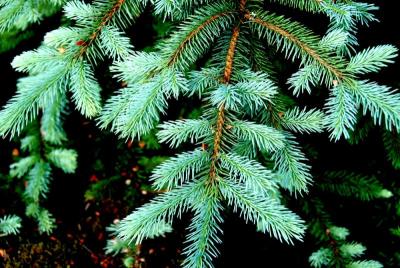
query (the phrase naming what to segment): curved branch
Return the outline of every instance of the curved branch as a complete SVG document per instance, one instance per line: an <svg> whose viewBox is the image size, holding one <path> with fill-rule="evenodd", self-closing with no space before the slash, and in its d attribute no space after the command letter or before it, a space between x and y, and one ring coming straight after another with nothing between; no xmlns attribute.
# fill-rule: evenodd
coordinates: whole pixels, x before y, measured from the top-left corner
<svg viewBox="0 0 400 268"><path fill-rule="evenodd" d="M223 13L216 14L212 16L206 20L195 29L190 32L179 46L171 56L169 60L168 61L167 66L171 66L172 65L177 61L178 57L182 54L184 50L186 45L202 30L207 26L212 23L216 21L217 19L232 13L233 12L221 12Z"/></svg>
<svg viewBox="0 0 400 268"><path fill-rule="evenodd" d="M272 22L265 21L259 18L254 17L253 15L247 12L244 17L249 21L253 22L262 26L280 35L288 40L294 44L306 53L337 78L337 80L341 81L346 79L345 74L340 70L334 66L326 59L319 55L318 52L307 44L303 42L297 37L293 34L282 28L277 25L270 23Z"/></svg>

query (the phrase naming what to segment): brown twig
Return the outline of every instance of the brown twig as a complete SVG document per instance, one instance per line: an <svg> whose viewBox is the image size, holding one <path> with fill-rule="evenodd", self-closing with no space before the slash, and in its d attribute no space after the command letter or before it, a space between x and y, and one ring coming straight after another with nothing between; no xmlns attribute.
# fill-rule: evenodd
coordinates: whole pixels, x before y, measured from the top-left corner
<svg viewBox="0 0 400 268"><path fill-rule="evenodd" d="M327 60L323 58L313 49L308 45L303 42L297 37L284 29L278 26L271 23L255 17L248 12L244 16L247 20L258 24L286 38L299 47L323 66L327 69L340 81L344 80L345 76L342 72L330 64Z"/></svg>
<svg viewBox="0 0 400 268"><path fill-rule="evenodd" d="M211 159L211 164L209 174L211 184L216 178L216 166L218 159L220 151L223 132L225 128L225 106L223 102L219 108L217 118L216 129L214 137L214 144L213 151ZM224 73L221 81L225 84L229 84L230 83L233 67L233 62L238 39L240 31L240 25L243 21L240 21L240 24L233 29L232 36L230 41L228 50L225 62L225 66ZM242 14L244 12L247 0L240 0L239 7Z"/></svg>
<svg viewBox="0 0 400 268"><path fill-rule="evenodd" d="M211 165L209 174L211 182L215 180L216 176L216 163L218 159L219 153L221 147L221 143L223 132L225 125L225 107L222 103L218 111L216 129L214 137L214 144L213 153L211 159ZM224 84L229 84L231 77L233 66L233 62L235 51L240 30L239 31L239 26L236 26L233 31L228 50L226 58L225 65L224 74L222 79Z"/></svg>
<svg viewBox="0 0 400 268"><path fill-rule="evenodd" d="M187 44L203 29L208 25L212 23L219 18L226 15L230 13L231 12L221 12L223 13L216 14L212 16L206 20L195 29L189 33L183 41L178 47L172 55L169 60L167 65L170 66L174 64L182 53L186 45Z"/></svg>
<svg viewBox="0 0 400 268"><path fill-rule="evenodd" d="M89 47L90 47L99 35L104 27L109 23L116 13L120 10L121 6L125 3L125 0L116 0L115 4L112 7L102 18L99 25L97 27L93 33L89 36L88 40L82 42L81 49L79 50L78 57L80 57L84 55Z"/></svg>

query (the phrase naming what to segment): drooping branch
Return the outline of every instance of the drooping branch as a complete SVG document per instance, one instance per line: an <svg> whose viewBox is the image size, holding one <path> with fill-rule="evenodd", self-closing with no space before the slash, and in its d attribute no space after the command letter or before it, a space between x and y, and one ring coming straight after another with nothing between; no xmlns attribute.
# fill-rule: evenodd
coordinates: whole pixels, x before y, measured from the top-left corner
<svg viewBox="0 0 400 268"><path fill-rule="evenodd" d="M233 12L221 12L221 13L213 15L207 19L196 28L187 35L183 41L173 53L168 61L167 66L171 66L177 61L179 57L183 52L186 46L193 38L197 36L199 32L203 30L205 27L214 22L218 19L231 13Z"/></svg>
<svg viewBox="0 0 400 268"><path fill-rule="evenodd" d="M253 22L262 26L280 35L288 40L294 44L320 64L336 77L337 81L342 81L346 79L345 74L340 70L331 64L328 60L324 58L315 50L307 44L303 42L297 37L293 34L282 28L272 23L253 16L252 14L248 12L244 16L246 20Z"/></svg>

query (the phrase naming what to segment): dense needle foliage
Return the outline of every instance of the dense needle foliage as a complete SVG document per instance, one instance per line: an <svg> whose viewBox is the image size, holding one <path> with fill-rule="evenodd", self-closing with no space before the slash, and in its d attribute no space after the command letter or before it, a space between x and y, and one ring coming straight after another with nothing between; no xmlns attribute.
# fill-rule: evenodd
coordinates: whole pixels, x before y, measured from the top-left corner
<svg viewBox="0 0 400 268"><path fill-rule="evenodd" d="M381 44L363 49L358 48L357 32L359 28L377 20L374 14L377 8L374 4L345 0L265 0L210 1L182 0L139 0L49 1L0 1L0 23L1 49L13 48L19 40L11 36L23 36L29 25L40 21L62 9L66 22L60 27L47 33L39 47L15 57L11 66L27 75L18 80L16 93L0 111L0 135L12 138L19 137L25 156L10 166L10 176L27 179L24 195L27 215L37 220L39 233L51 233L55 226L53 215L41 205L49 190L53 168L61 169L65 173L74 173L79 164L76 151L68 148L68 136L62 125L72 108L84 117L93 120L104 133L110 131L124 141L141 139L155 133L159 142L166 144L177 154L159 164L148 178L153 190L160 194L109 228L115 239L107 245L107 253L120 252L122 247L141 244L145 239L158 237L172 231L174 222L186 214L190 215L183 252L182 267L213 267L222 241L225 214L231 210L260 232L290 245L303 240L307 230L320 241L321 247L309 257L312 267L383 267L378 261L360 258L366 248L359 243L347 241L349 230L343 227L337 227L334 218L326 211L323 199L314 193L308 195L312 186L321 195L331 193L366 201L398 195L385 187L373 174L359 174L355 172L324 170L314 181L309 160L297 136L324 134L333 143L345 140L353 144L360 143L373 127L381 129L389 160L397 170L400 165L400 94L388 86L382 85L370 79L369 74L379 72L397 57L398 49L390 44ZM134 49L126 32L142 14L150 11L167 29L165 36L149 49ZM321 35L287 15L276 13L270 6L277 6L303 14L325 17L330 21ZM101 66L108 67L121 86L108 98L102 95L102 85L95 72ZM190 117L168 118L169 103L191 102L195 99L202 103ZM15 216L6 216L0 220L0 235L15 234L20 227L20 219ZM303 203L302 212L312 220L306 221L286 207L287 193ZM297 66L284 85L276 62ZM308 94L317 96L320 105L305 105L301 97ZM361 127L364 119L369 122Z"/></svg>

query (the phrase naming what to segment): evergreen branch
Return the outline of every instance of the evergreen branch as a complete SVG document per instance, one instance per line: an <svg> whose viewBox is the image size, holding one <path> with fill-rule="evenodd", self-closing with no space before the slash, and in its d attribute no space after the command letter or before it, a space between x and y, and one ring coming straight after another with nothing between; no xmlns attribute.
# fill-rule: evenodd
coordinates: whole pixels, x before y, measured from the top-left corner
<svg viewBox="0 0 400 268"><path fill-rule="evenodd" d="M57 93L60 89L65 88L65 81L67 78L64 67L62 66L37 75L20 79L18 85L17 95L12 98L4 107L2 111L0 111L0 120L2 123L0 127L0 135L4 136L10 134L12 137L19 134L27 124L37 117L39 111L39 107L43 107L46 103L51 103L57 95Z"/></svg>
<svg viewBox="0 0 400 268"><path fill-rule="evenodd" d="M19 31L24 30L31 24L41 21L45 17L51 16L59 10L64 1L58 1L38 0L34 1L18 0L7 1L3 0L0 4L0 33L6 33L15 29Z"/></svg>
<svg viewBox="0 0 400 268"><path fill-rule="evenodd" d="M336 50L343 46L343 44L345 44L349 38L349 33L345 31L342 29L330 29L324 37L323 35L323 37L319 43L319 45L327 49L332 50Z"/></svg>
<svg viewBox="0 0 400 268"><path fill-rule="evenodd" d="M203 68L199 71L194 70L190 72L189 75L188 87L189 87L191 92L189 94L190 96L196 93L201 97L203 93L207 90L218 87L219 85L219 81L221 76L221 72L222 71L217 68Z"/></svg>
<svg viewBox="0 0 400 268"><path fill-rule="evenodd" d="M345 1L341 3L330 3L327 1L321 2L325 13L330 19L329 31L334 31L338 30L343 31L347 33L347 40L341 45L337 47L337 52L342 55L346 55L351 56L354 50L354 46L358 46L358 41L356 36L357 30L357 23L368 25L369 22L373 21L377 21L374 15L369 13L378 9L375 5L367 3L363 3L352 1Z"/></svg>
<svg viewBox="0 0 400 268"><path fill-rule="evenodd" d="M309 261L311 266L317 268L321 268L330 265L330 264L329 260L333 258L333 254L331 249L327 248L322 248L317 251L312 253L310 257L309 256Z"/></svg>
<svg viewBox="0 0 400 268"><path fill-rule="evenodd" d="M35 165L30 171L28 175L28 185L25 192L27 196L38 204L40 196L45 197L49 189L48 187L50 180L50 176L51 168L49 164L41 160L35 164Z"/></svg>
<svg viewBox="0 0 400 268"><path fill-rule="evenodd" d="M139 89L135 87L129 87L127 88L120 89L120 92L108 99L104 106L102 111L98 119L98 124L101 129L106 129L111 123L111 130L116 131L118 130L118 125L117 123L127 110L132 102L133 102L132 97Z"/></svg>
<svg viewBox="0 0 400 268"><path fill-rule="evenodd" d="M46 46L42 46L38 48L39 49L24 52L14 58L11 64L14 69L20 72L26 72L32 75L37 75L41 73L45 72L50 69L58 67L60 61L67 60L65 55L60 53L56 50L50 47Z"/></svg>
<svg viewBox="0 0 400 268"><path fill-rule="evenodd" d="M97 26L96 28L91 34L88 39L84 41L80 50L79 49L78 57L80 57L84 55L88 49L95 41L102 31L105 26L111 21L116 14L122 7L122 5L128 0L115 0L114 3L107 13L101 18L100 22Z"/></svg>
<svg viewBox="0 0 400 268"><path fill-rule="evenodd" d="M251 142L252 146L258 148L262 151L267 151L269 152L278 150L284 147L284 143L285 139L284 135L279 131L273 128L268 126L246 121L237 120L231 123L232 127L232 131L233 135L237 137L237 139Z"/></svg>
<svg viewBox="0 0 400 268"><path fill-rule="evenodd" d="M39 152L42 145L39 138L38 137L38 133L34 134L30 133L30 134L26 136L21 139L21 150L24 151L28 151L31 153Z"/></svg>
<svg viewBox="0 0 400 268"><path fill-rule="evenodd" d="M382 45L366 49L358 53L353 57L351 59L346 69L349 73L358 74L364 74L372 72L378 72L382 68L387 66L387 64L395 62L393 60L398 54L398 49L391 45Z"/></svg>
<svg viewBox="0 0 400 268"><path fill-rule="evenodd" d="M292 8L297 8L295 9L303 10L309 12L318 13L322 11L321 2L325 1L323 0L309 0L305 1L293 0L268 0L271 2L277 2L280 4L288 6Z"/></svg>
<svg viewBox="0 0 400 268"><path fill-rule="evenodd" d="M339 250L341 251L343 257L351 258L358 257L364 254L364 253L366 249L364 246L358 243L353 242L351 243L346 243L340 246Z"/></svg>
<svg viewBox="0 0 400 268"><path fill-rule="evenodd" d="M380 85L374 82L370 82L365 80L366 81L358 81L354 86L350 88L351 93L355 96L356 102L363 107L363 113L364 115L369 111L373 119L375 124L384 125L386 129L391 130L393 126L397 131L400 131L400 93L391 92L389 87Z"/></svg>
<svg viewBox="0 0 400 268"><path fill-rule="evenodd" d="M210 180L213 181L216 179L217 175L217 169L216 164L219 157L220 150L222 137L222 133L224 128L225 114L224 109L224 105L221 105L219 109L218 108L218 113L216 126L216 130L214 135L213 150L213 151L211 159L211 165L209 173L210 175Z"/></svg>
<svg viewBox="0 0 400 268"><path fill-rule="evenodd" d="M154 126L159 119L160 112L163 113L167 105L166 98L163 91L162 77L155 80L153 80L142 86L141 90L136 93L134 99L131 98L126 111L118 117L115 123L115 129L121 136L126 138L130 137L135 138L148 133Z"/></svg>
<svg viewBox="0 0 400 268"><path fill-rule="evenodd" d="M314 62L305 66L301 68L289 78L288 83L293 90L293 94L297 96L305 91L311 94L311 88L323 83L330 88L332 84L337 84L338 82L335 77L332 77L322 70L319 64ZM334 29L330 31L320 40L318 45L315 49L323 50L328 57L330 51L332 52L336 51L341 48L348 38L348 34L340 29Z"/></svg>
<svg viewBox="0 0 400 268"><path fill-rule="evenodd" d="M209 5L202 9L197 10L195 14L188 19L184 24L180 26L179 32L174 35L167 41L163 45L163 53L168 59L167 66L171 67L177 65L178 68L185 69L190 64L199 56L204 53L210 42L222 31L226 29L231 24L233 12L233 6L226 2L222 2L219 4Z"/></svg>
<svg viewBox="0 0 400 268"><path fill-rule="evenodd" d="M225 126L225 108L223 102L219 107L216 122L214 138L213 145L213 152L211 158L211 164L209 173L210 181L212 182L216 179L217 173L216 169L217 169L216 165L219 155L221 144L222 137ZM231 77L233 65L233 61L236 47L240 31L239 26L236 26L233 30L231 39L229 45L228 51L226 56L224 73L222 78L224 84L229 84Z"/></svg>
<svg viewBox="0 0 400 268"><path fill-rule="evenodd" d="M346 268L383 268L384 266L380 263L376 261L372 260L365 260L361 261L356 261L351 263L346 266Z"/></svg>
<svg viewBox="0 0 400 268"><path fill-rule="evenodd" d="M227 199L229 204L232 205L236 212L239 208L241 212L240 214L246 221L250 221L257 225L258 230L264 233L268 232L272 236L280 241L284 241L290 244L293 244L293 239L301 240L304 233L303 221L295 214L288 210L273 199L269 197L265 197L261 198L251 191L236 183L226 180L219 180L219 185L223 196Z"/></svg>
<svg viewBox="0 0 400 268"><path fill-rule="evenodd" d="M385 189L375 176L365 176L358 174L354 173L342 172L332 172L325 174L323 180L318 184L318 188L325 192L329 192L337 194L344 197L353 197L358 199L362 201L367 201L372 200L378 198L387 198L393 195L391 192Z"/></svg>
<svg viewBox="0 0 400 268"><path fill-rule="evenodd" d="M32 156L25 157L14 163L10 165L10 176L13 177L21 178L38 162L39 158L36 156L30 155Z"/></svg>
<svg viewBox="0 0 400 268"><path fill-rule="evenodd" d="M312 181L312 177L310 173L310 166L304 163L307 159L303 152L300 150L299 145L291 134L285 133L286 137L284 145L281 149L277 150L273 153L272 158L275 162L275 169L277 172L280 184L285 188L296 193L308 192L307 188Z"/></svg>
<svg viewBox="0 0 400 268"><path fill-rule="evenodd" d="M281 118L281 125L285 128L295 132L303 133L307 133L316 132L318 133L323 131L324 123L324 115L322 111L316 109L312 109L308 111L304 108L303 111L296 107L296 108L286 111Z"/></svg>
<svg viewBox="0 0 400 268"><path fill-rule="evenodd" d="M315 62L319 64L322 68L326 70L329 75L333 75L334 79L341 81L347 79L345 73L341 70L343 63L339 59L335 58L318 48L315 44L318 44L320 40L310 31L299 24L277 16L273 14L264 13L260 13L254 16L247 12L244 17L250 22L259 26L257 29L259 37L267 36L270 43L274 43L279 47L280 45L285 52L287 57L291 56L295 58L303 54L305 54ZM303 65L311 62L304 59L302 61Z"/></svg>
<svg viewBox="0 0 400 268"><path fill-rule="evenodd" d="M100 112L101 108L101 104L100 87L97 81L95 80L93 72L88 64L85 60L80 61L76 61L72 68L70 77L71 85L71 90L73 94L73 99L77 107L81 112L84 115L90 118L96 115Z"/></svg>
<svg viewBox="0 0 400 268"><path fill-rule="evenodd" d="M326 119L326 123L328 131L330 131L330 138L337 141L343 135L346 139L350 138L350 131L354 130L354 126L356 122L356 117L358 106L353 99L348 89L344 85L340 84L332 89L329 100L326 104L327 115Z"/></svg>
<svg viewBox="0 0 400 268"><path fill-rule="evenodd" d="M65 92L58 92L57 96L51 105L43 107L43 111L42 116L40 123L41 127L40 130L44 141L48 142L55 145L61 145L61 143L67 139L66 134L62 126L62 121L65 114L66 104L66 96Z"/></svg>
<svg viewBox="0 0 400 268"><path fill-rule="evenodd" d="M1 218L0 219L0 237L7 235L13 234L17 234L18 233L20 228L21 228L21 220L18 216L12 215L8 215Z"/></svg>
<svg viewBox="0 0 400 268"><path fill-rule="evenodd" d="M309 261L312 267L318 268L327 267L344 267L361 268L368 267L379 268L383 267L380 263L376 261L364 260L354 260L358 258L363 255L366 249L364 246L359 243L351 242L347 242L346 237L350 234L346 228L333 226L328 228L325 234L328 237L329 247L323 247L314 253L309 257Z"/></svg>
<svg viewBox="0 0 400 268"><path fill-rule="evenodd" d="M263 193L268 196L275 191L276 186L274 180L274 176L271 171L268 170L256 161L247 158L233 153L226 154L222 152L220 156L221 162L221 167L227 170L229 175L229 178L234 179L238 179L239 182L244 184L247 187L245 188L256 193Z"/></svg>
<svg viewBox="0 0 400 268"><path fill-rule="evenodd" d="M130 39L122 34L117 27L109 25L105 26L101 32L101 36L99 37L101 45L101 49L108 55L110 55L113 60L117 60L126 58L130 53L133 47L130 43Z"/></svg>
<svg viewBox="0 0 400 268"><path fill-rule="evenodd" d="M212 91L209 99L214 106L219 106L223 103L226 110L232 110L238 112L239 110L248 109L252 114L259 110L260 108L264 107L266 102L271 102L273 97L273 96L277 94L277 88L272 81L267 79L262 81L249 81L236 83L235 85L227 85L223 84L219 86L216 90Z"/></svg>
<svg viewBox="0 0 400 268"><path fill-rule="evenodd" d="M314 87L318 85L321 81L323 81L322 77L322 73L321 73L318 65L314 64L309 64L302 68L301 68L290 77L287 82L290 86L291 89L293 89L293 95L298 96L305 91L310 94L311 92L312 87Z"/></svg>
<svg viewBox="0 0 400 268"><path fill-rule="evenodd" d="M221 213L222 207L218 198L218 193L213 188L203 190L208 193L202 194L202 199L196 202L194 208L195 214L188 229L189 231L185 243L189 245L184 249L183 254L187 256L182 265L182 267L190 268L195 267L214 267L212 263L213 258L217 257L219 252L215 245L222 242L218 235L223 232L218 225L222 223L223 221Z"/></svg>
<svg viewBox="0 0 400 268"><path fill-rule="evenodd" d="M278 89L274 82L269 79L264 79L257 81L239 82L234 85L238 92L242 103L242 107L250 109L250 111L254 112L261 108L265 106L265 102L272 102L273 97L275 97L278 93Z"/></svg>
<svg viewBox="0 0 400 268"><path fill-rule="evenodd" d="M151 178L153 182L153 186L158 190L167 189L165 190L170 190L187 182L195 179L196 175L201 171L208 166L209 160L209 156L207 152L203 150L198 149L191 152L182 153L173 158L171 158L159 165L153 172Z"/></svg>
<svg viewBox="0 0 400 268"><path fill-rule="evenodd" d="M50 234L54 228L55 226L55 219L52 215L48 210L42 208L40 211L35 217L38 223L39 231L39 233L43 233Z"/></svg>
<svg viewBox="0 0 400 268"><path fill-rule="evenodd" d="M184 142L190 139L191 142L198 141L212 135L212 128L210 122L206 120L202 119L186 119L182 120L167 122L160 125L161 130L157 134L158 139L162 142L168 142L171 147L177 147Z"/></svg>
<svg viewBox="0 0 400 268"><path fill-rule="evenodd" d="M51 31L45 34L44 39L44 46L39 47L37 50L40 50L47 47L50 48L50 51L57 52L61 55L67 55L73 58L78 51L80 47L76 45L76 40L80 40L85 37L85 32L81 28L75 27L59 27L59 28ZM24 54L30 52L25 52Z"/></svg>
<svg viewBox="0 0 400 268"><path fill-rule="evenodd" d="M191 201L199 192L205 183L201 181L199 182L192 182L176 188L168 192L162 194L154 199L149 203L139 208L124 219L116 226L115 231L119 239L131 243L140 244L143 239L151 237L158 233L158 229L160 225L171 224L174 216L176 215L180 215L189 208Z"/></svg>
<svg viewBox="0 0 400 268"><path fill-rule="evenodd" d="M75 150L65 149L54 149L47 155L47 159L55 166L61 169L66 173L74 173L77 167L77 154Z"/></svg>
<svg viewBox="0 0 400 268"><path fill-rule="evenodd" d="M399 155L400 149L400 136L397 132L393 131L385 131L383 134L383 140L384 144L388 157L392 164L395 169L400 169L400 153Z"/></svg>
<svg viewBox="0 0 400 268"><path fill-rule="evenodd" d="M137 83L144 83L148 80L152 78L155 74L161 72L160 63L163 61L161 56L157 53L153 52L150 53L146 52L135 52L137 51L131 53L125 60L116 62L111 68L111 72L112 71L116 73L115 77L122 81L126 82L131 86Z"/></svg>
<svg viewBox="0 0 400 268"><path fill-rule="evenodd" d="M28 128L28 135L21 140L21 151L29 151L29 156L23 158L10 166L10 176L19 178L27 174L26 179L27 183L24 194L27 204L26 215L34 218L38 223L39 233L50 233L55 226L55 220L49 212L45 209L40 207L41 200L46 197L49 190L49 185L51 178L52 165L61 169L66 173L72 173L75 169L77 164L76 160L77 156L75 151L52 147L55 145L60 145L60 139L55 144L47 143L43 133L42 135L39 131L40 128L37 121ZM57 127L62 127L56 122Z"/></svg>

